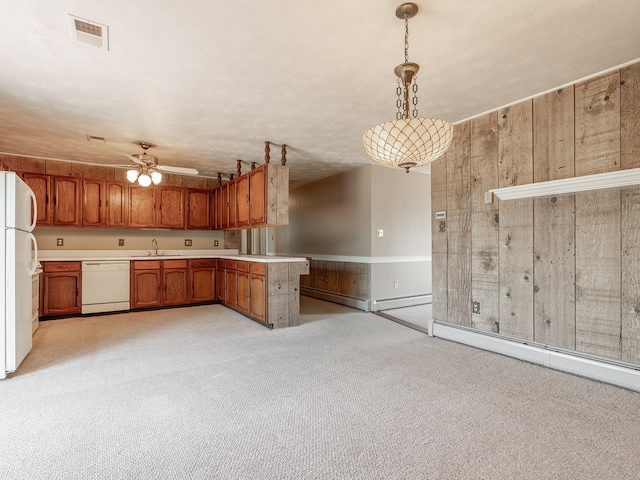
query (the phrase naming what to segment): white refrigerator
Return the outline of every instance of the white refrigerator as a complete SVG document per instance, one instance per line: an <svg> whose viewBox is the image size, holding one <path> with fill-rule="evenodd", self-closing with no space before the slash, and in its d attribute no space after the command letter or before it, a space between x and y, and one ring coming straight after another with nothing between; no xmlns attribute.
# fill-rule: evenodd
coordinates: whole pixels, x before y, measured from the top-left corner
<svg viewBox="0 0 640 480"><path fill-rule="evenodd" d="M37 244L32 232L35 226L37 208L35 194L14 172L0 172L0 227L3 231L0 235L0 254L2 262L0 266L0 313L2 317L0 324L0 379L5 378L7 373L14 372L32 348L32 303L31 286L32 276L37 267Z"/></svg>

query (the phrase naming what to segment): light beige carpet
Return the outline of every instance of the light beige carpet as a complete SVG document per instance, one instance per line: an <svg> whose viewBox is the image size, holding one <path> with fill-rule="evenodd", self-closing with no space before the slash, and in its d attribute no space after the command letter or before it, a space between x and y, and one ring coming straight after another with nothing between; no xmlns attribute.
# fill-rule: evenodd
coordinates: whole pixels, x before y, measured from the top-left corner
<svg viewBox="0 0 640 480"><path fill-rule="evenodd" d="M425 329L428 329L428 323L432 318L432 303L414 306L384 310L382 313L389 315L404 321L408 322Z"/></svg>
<svg viewBox="0 0 640 480"><path fill-rule="evenodd" d="M35 336L35 348L17 373L0 384L0 478L15 479L167 478L230 479L365 479L552 478L637 479L640 471L640 395L635 393L434 338L379 317L309 298L303 298L304 325L273 332L223 307L209 306L45 322Z"/></svg>

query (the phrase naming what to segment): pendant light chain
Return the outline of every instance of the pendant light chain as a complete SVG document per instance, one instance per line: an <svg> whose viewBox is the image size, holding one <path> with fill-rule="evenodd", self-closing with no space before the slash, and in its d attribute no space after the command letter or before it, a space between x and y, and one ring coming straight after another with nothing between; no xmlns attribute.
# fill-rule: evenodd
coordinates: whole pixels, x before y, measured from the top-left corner
<svg viewBox="0 0 640 480"><path fill-rule="evenodd" d="M405 51L405 62L408 62L408 58L409 40L408 21L408 17L406 13L405 16L405 43L404 47Z"/></svg>
<svg viewBox="0 0 640 480"><path fill-rule="evenodd" d="M413 107L412 116L415 118L419 117L418 112L418 98L417 94L418 90L417 79L417 75L413 77L412 86L413 97L412 100Z"/></svg>
<svg viewBox="0 0 640 480"><path fill-rule="evenodd" d="M396 118L398 120L403 118L402 99L402 91L403 93L402 84L400 78L398 78L397 81L397 87L396 92L397 96L396 105L397 109Z"/></svg>

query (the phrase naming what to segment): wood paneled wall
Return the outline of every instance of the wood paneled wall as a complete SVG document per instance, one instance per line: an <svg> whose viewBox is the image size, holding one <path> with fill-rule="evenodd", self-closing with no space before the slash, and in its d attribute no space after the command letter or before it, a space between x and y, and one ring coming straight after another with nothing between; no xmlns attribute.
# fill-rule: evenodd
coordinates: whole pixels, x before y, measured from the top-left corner
<svg viewBox="0 0 640 480"><path fill-rule="evenodd" d="M490 189L640 167L640 63L485 115L456 126L452 145L444 156L432 164L433 315L434 319L640 365L640 187L553 197L484 203L483 193ZM446 211L446 220L435 220L435 212Z"/></svg>

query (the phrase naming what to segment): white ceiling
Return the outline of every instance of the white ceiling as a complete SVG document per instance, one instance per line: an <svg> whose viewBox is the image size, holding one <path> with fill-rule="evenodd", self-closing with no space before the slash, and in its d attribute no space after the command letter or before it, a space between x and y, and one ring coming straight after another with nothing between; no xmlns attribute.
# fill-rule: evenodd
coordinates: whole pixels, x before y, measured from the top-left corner
<svg viewBox="0 0 640 480"><path fill-rule="evenodd" d="M370 126L395 118L395 77L392 69L403 60L403 24L393 14L400 0L299 1L159 0L27 0L0 2L0 152L100 163L127 162L119 153L136 153L139 149L130 142L144 140L159 145L152 151L163 164L195 167L205 175L235 171L235 160L262 161L264 139L290 145L288 157L292 181L301 183L370 162L362 149L361 134ZM419 85L420 115L443 118L454 122L640 57L640 2L632 0L421 0L419 15L410 21L410 60L420 63ZM70 34L67 13L108 25L111 45L108 52L75 41ZM88 143L86 134L105 136L106 144ZM271 158L280 158L276 148Z"/></svg>

